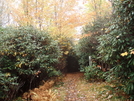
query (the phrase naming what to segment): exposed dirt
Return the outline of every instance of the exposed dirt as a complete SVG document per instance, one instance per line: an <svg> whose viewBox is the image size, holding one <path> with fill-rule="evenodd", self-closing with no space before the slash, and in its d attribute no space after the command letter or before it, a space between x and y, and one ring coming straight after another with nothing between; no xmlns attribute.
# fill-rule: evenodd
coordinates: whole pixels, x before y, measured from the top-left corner
<svg viewBox="0 0 134 101"><path fill-rule="evenodd" d="M66 89L66 94L65 101L86 101L86 97L84 96L80 96L81 94L79 93L81 93L79 89L78 88L79 80L83 77L83 73L69 73L71 74L67 74L65 78L66 79L62 81L65 83Z"/></svg>
<svg viewBox="0 0 134 101"><path fill-rule="evenodd" d="M84 78L84 74L79 72L75 72L77 73L70 73L66 74L55 86L54 83L55 79L47 82L43 82L45 83L39 87L29 91L29 92L24 93L23 97L23 101L112 101L110 100L103 99L101 98L105 96L98 96L99 92L105 89L102 87L108 84L104 82L90 82L92 83L87 82ZM114 101L119 101L117 100L111 100Z"/></svg>
<svg viewBox="0 0 134 101"><path fill-rule="evenodd" d="M97 93L95 87L97 87L97 85L100 90L101 88L100 86L99 88L100 84L101 83L87 83L84 79L84 74L79 72L75 73L70 73L66 74L66 75L61 83L58 87L54 87L53 89L56 93L57 91L57 101L102 101L97 98L98 92Z"/></svg>

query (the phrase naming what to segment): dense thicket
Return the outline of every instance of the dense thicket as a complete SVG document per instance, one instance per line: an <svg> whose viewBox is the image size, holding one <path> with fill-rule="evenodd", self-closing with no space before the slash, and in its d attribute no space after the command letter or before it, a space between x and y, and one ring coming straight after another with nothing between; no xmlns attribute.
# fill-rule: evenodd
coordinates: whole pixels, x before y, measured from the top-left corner
<svg viewBox="0 0 134 101"><path fill-rule="evenodd" d="M98 51L102 60L107 61L111 63L113 68L109 71L111 71L111 74L108 76L111 77L116 81L115 90L118 92L122 91L129 95L131 95L127 98L134 99L134 68L133 70L134 62L134 22L134 1L132 0L124 0L120 1L116 0L113 2L114 8L114 18L111 23L111 25L108 30L108 34L102 36L98 39L100 44L98 48Z"/></svg>
<svg viewBox="0 0 134 101"><path fill-rule="evenodd" d="M93 68L98 68L98 65L104 71L107 70L102 68L102 67L110 69L109 72L103 74L106 74L105 79L114 83L114 87L108 87L114 94L121 97L125 97L127 99L134 99L134 67L133 69L134 63L134 13L134 1L132 0L114 0L113 2L112 0L113 6L113 13L112 17L114 18L107 20L106 18L102 23L101 21L103 20L95 20L97 21L90 24L92 25L86 25L84 32L87 33L89 32L92 33L91 36L89 36L80 40L78 46L79 48L76 50L80 49L78 56L80 56L80 64L82 64L82 67L85 67L84 70L86 72L85 74L88 79L95 78L93 77L97 78L103 72L97 72L98 70ZM90 54L93 57L95 64L94 66L94 62L92 67L87 67L88 63L88 57ZM98 44L93 44L93 43L96 39L97 43ZM93 47L95 47L95 49L92 53ZM102 24L105 26L98 27ZM94 35L96 33L97 37ZM89 40L94 39L91 41ZM98 63L102 62L101 63L101 64ZM93 75L96 74L96 76Z"/></svg>
<svg viewBox="0 0 134 101"><path fill-rule="evenodd" d="M83 30L82 34L84 35L88 35L85 37L80 39L79 42L76 47L76 52L79 58L79 63L82 69L84 66L88 66L89 64L89 62L88 57L91 56L93 57L91 58L95 60L93 61L97 63L101 64L99 63L104 63L104 61L100 60L99 57L97 50L99 43L97 38L101 36L102 35L106 34L105 31L108 26L107 23L109 21L110 17L109 18L105 17L100 17L96 18L93 22L88 24L83 28Z"/></svg>
<svg viewBox="0 0 134 101"><path fill-rule="evenodd" d="M55 68L58 63L59 59L62 55L62 53L59 46L58 45L57 41L55 41L50 37L48 33L44 31L40 31L32 27L21 27L17 28L11 28L1 29L0 32L0 81L0 100L4 100L6 101L11 100L16 95L18 91L22 91L22 92L38 85L39 85L40 81L43 80L50 78L48 77L56 76L60 75L60 72Z"/></svg>

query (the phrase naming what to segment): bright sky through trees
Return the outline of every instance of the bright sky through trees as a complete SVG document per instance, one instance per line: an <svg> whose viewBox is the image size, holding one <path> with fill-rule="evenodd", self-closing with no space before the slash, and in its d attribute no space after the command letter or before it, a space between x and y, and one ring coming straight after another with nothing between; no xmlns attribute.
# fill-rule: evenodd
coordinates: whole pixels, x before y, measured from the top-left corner
<svg viewBox="0 0 134 101"><path fill-rule="evenodd" d="M94 5L93 1L94 2L101 1L105 9L108 9L105 7L109 7L108 3L107 2L109 1L101 0L6 0L6 6L10 7L9 8L6 13L10 16L10 21L5 25L11 24L15 26L18 25L16 26L29 25L27 24L37 27L42 30L47 30L51 32L55 37L59 36L61 34L64 36L69 37L67 36L74 37L74 36L77 37L80 33L81 35L81 30L84 25L93 20L96 15L95 12L96 11L91 9ZM97 7L99 4L98 2Z"/></svg>

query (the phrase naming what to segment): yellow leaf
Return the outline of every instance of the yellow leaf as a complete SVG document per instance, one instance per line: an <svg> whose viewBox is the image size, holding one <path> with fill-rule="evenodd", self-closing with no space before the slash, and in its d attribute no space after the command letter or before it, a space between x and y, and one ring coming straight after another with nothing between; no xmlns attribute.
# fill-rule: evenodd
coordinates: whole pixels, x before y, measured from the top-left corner
<svg viewBox="0 0 134 101"><path fill-rule="evenodd" d="M14 55L15 57L17 54L17 52L15 52Z"/></svg>
<svg viewBox="0 0 134 101"><path fill-rule="evenodd" d="M24 57L28 55L26 54L21 55Z"/></svg>
<svg viewBox="0 0 134 101"><path fill-rule="evenodd" d="M130 53L130 54L134 54L134 49L132 49Z"/></svg>
<svg viewBox="0 0 134 101"><path fill-rule="evenodd" d="M4 55L4 53L0 53L3 55Z"/></svg>
<svg viewBox="0 0 134 101"><path fill-rule="evenodd" d="M127 56L128 54L128 52L123 52L125 53L121 53L121 56Z"/></svg>
<svg viewBox="0 0 134 101"><path fill-rule="evenodd" d="M11 74L9 73L4 74L7 76L5 77L11 76Z"/></svg>
<svg viewBox="0 0 134 101"><path fill-rule="evenodd" d="M18 39L22 39L20 36Z"/></svg>
<svg viewBox="0 0 134 101"><path fill-rule="evenodd" d="M67 54L70 52L66 51L64 53L65 55L69 55Z"/></svg>
<svg viewBox="0 0 134 101"><path fill-rule="evenodd" d="M17 66L21 68L22 64L23 63L21 63Z"/></svg>

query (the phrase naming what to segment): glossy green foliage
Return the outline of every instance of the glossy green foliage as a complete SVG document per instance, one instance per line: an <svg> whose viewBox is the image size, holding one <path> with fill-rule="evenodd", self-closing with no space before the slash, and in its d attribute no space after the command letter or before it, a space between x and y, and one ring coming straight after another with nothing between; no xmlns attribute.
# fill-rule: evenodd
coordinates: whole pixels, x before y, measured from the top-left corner
<svg viewBox="0 0 134 101"><path fill-rule="evenodd" d="M101 35L105 34L105 31L108 26L107 24L109 23L106 23L110 20L111 16L106 17L108 16L101 16L103 17L99 17L94 20L95 21L90 22L84 27L83 28L83 34L91 34L89 33Z"/></svg>
<svg viewBox="0 0 134 101"><path fill-rule="evenodd" d="M102 71L98 66L97 68L94 64L93 66L88 66L82 69L81 71L86 73L84 73L86 79L91 82L92 80L93 82L100 81L105 81L105 76L106 72Z"/></svg>
<svg viewBox="0 0 134 101"><path fill-rule="evenodd" d="M107 21L110 19L106 17L99 17L97 18L92 22L88 24L84 27L83 28L83 36L87 36L79 40L79 42L77 46L76 47L76 52L79 58L79 63L81 67L81 68L85 68L84 67L89 65L88 62L89 62L88 57L91 56L92 56L92 60L93 58L94 60L100 62L98 61L103 62L100 60L98 60L98 57L97 48L99 44L97 38L98 37L102 35L106 34L105 31L107 27Z"/></svg>
<svg viewBox="0 0 134 101"><path fill-rule="evenodd" d="M56 76L60 75L60 72L56 70L55 66L58 62L58 60L61 56L61 52L57 42L53 40L52 39L47 32L40 31L32 27L22 27L18 28L7 28L4 30L0 32L1 33L0 42L1 43L0 48L0 64L1 72L4 74L8 73L12 76L10 77L17 77L18 88L15 89L19 89L23 82L28 88L25 89L31 89L31 85L34 84L34 85L38 85L41 80L46 79L52 76ZM0 89L1 92L4 89ZM7 77L7 79L11 79L9 78ZM11 91L9 94L12 93ZM5 86L5 84L2 85Z"/></svg>
<svg viewBox="0 0 134 101"><path fill-rule="evenodd" d="M15 91L16 90L16 86L18 86L17 79L18 78L14 76L14 78L13 76L12 78L10 73L2 73L0 70L0 100L3 101L3 99L6 100L10 99L12 96L13 98L13 96L15 92L11 92L14 90Z"/></svg>
<svg viewBox="0 0 134 101"><path fill-rule="evenodd" d="M96 48L96 47L98 44L96 40L94 35L80 39L79 44L78 42L78 46L77 44L75 51L76 49L76 53L79 58L79 64L81 68L85 68L84 67L89 65L89 59L88 61L89 56L93 56L94 57L95 56Z"/></svg>
<svg viewBox="0 0 134 101"><path fill-rule="evenodd" d="M111 69L111 73L114 77L116 82L117 81L119 82L123 85L119 87L117 86L119 89L117 90L121 90L124 92L129 95L128 99L134 99L134 67L133 69L134 65L134 1L132 0L115 0L113 4L114 6L114 18L111 22L111 26L110 26L107 31L109 33L98 38L100 44L98 48L99 53L100 55L100 59L104 60L102 61L107 61L111 63L113 66L113 68Z"/></svg>

